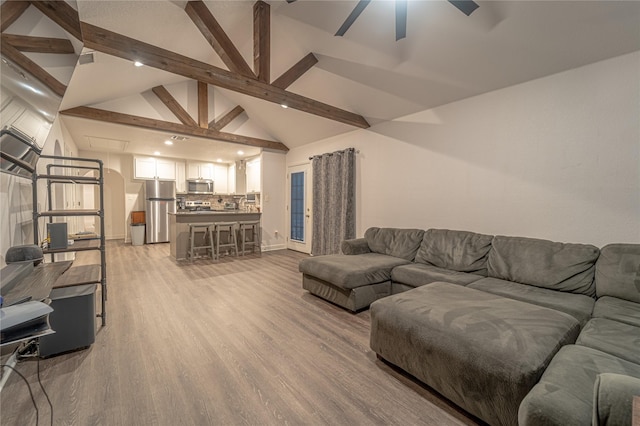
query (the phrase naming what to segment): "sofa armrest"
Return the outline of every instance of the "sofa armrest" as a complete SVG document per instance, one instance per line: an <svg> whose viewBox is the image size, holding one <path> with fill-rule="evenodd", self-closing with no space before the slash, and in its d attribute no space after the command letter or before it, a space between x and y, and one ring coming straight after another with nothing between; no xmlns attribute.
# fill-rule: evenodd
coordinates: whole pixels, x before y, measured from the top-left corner
<svg viewBox="0 0 640 426"><path fill-rule="evenodd" d="M367 253L370 253L371 251L367 242L365 238L360 238L356 239L344 240L341 245L341 249L343 254L348 255L355 255Z"/></svg>
<svg viewBox="0 0 640 426"><path fill-rule="evenodd" d="M640 395L640 378L612 373L603 373L598 375L594 387L593 413L592 422L593 426L622 425L631 425L632 421L633 399L635 395Z"/></svg>

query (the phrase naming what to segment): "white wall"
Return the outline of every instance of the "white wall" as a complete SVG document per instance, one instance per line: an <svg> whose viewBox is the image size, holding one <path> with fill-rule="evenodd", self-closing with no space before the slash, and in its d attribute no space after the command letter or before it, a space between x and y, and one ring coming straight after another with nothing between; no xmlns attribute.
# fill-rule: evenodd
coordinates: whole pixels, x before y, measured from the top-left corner
<svg viewBox="0 0 640 426"><path fill-rule="evenodd" d="M286 249L286 213L285 209L286 203L286 158L284 154L264 151L261 155L261 182L262 232L262 247L265 251L269 250Z"/></svg>
<svg viewBox="0 0 640 426"><path fill-rule="evenodd" d="M612 242L640 242L640 52L615 58L425 111L292 150L287 154L287 165L303 162L312 155L353 146L360 151L357 157L357 233L360 237L368 227L377 226L460 229L492 234L517 235L561 241L590 243L600 246Z"/></svg>

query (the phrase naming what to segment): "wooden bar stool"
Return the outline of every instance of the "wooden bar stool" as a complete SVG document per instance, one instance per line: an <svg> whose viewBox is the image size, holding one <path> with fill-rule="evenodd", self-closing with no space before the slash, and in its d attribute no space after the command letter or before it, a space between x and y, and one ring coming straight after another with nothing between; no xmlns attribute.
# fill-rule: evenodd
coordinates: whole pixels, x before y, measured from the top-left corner
<svg viewBox="0 0 640 426"><path fill-rule="evenodd" d="M196 259L207 257L215 258L213 231L213 223L189 223L189 243L187 253L188 260L192 261ZM198 234L202 234L202 244L198 245L197 242L197 238L201 236ZM206 254L203 256L198 253L204 250Z"/></svg>
<svg viewBox="0 0 640 426"><path fill-rule="evenodd" d="M229 251L233 250L237 258L238 254L238 250L237 241L235 233L235 229L237 225L237 222L214 222L213 227L213 233L215 237L215 259L218 260L221 254L220 251L221 248L227 248ZM221 243L221 236L227 234L228 234L226 241Z"/></svg>
<svg viewBox="0 0 640 426"><path fill-rule="evenodd" d="M261 246L260 235L261 231L260 226L260 221L238 221L239 227L239 231L241 242L241 250L243 257L246 253L246 246L251 246L251 253L255 253L256 248L261 254ZM251 238L247 241L247 231L251 231L250 236Z"/></svg>

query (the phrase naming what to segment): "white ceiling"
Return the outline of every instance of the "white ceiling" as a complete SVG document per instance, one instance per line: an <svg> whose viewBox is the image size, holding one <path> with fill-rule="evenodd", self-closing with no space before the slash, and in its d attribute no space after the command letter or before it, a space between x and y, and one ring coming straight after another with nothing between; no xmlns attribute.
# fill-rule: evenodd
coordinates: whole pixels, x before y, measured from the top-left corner
<svg viewBox="0 0 640 426"><path fill-rule="evenodd" d="M343 38L333 35L356 4L356 0L324 1L300 0L290 4L280 0L267 2L271 5L271 79L275 78L311 51L320 59L318 63L287 90L363 115L373 125L433 107L623 54L640 49L640 1L477 1L480 6L469 18L445 0L408 1L407 39L395 41L394 2L385 0L373 0ZM80 1L76 5L81 20L220 67L226 68L184 11L184 1ZM109 106L119 112L133 113L141 101L141 95L159 84L176 87L187 82L185 78L147 67L135 68L129 62L97 52L95 64L76 66L62 104L62 109L80 106ZM212 93L215 100L212 116L219 117L238 103L247 111L224 131L280 141L291 148L356 129L350 126L225 90L215 89ZM168 134L63 116L63 121L80 149L101 151L88 143L92 138L128 141L124 152L148 154L156 150L167 156L232 161L238 149L254 154L257 150L238 145L191 138L185 143L168 149L163 143ZM252 1L204 1L250 65L252 61Z"/></svg>

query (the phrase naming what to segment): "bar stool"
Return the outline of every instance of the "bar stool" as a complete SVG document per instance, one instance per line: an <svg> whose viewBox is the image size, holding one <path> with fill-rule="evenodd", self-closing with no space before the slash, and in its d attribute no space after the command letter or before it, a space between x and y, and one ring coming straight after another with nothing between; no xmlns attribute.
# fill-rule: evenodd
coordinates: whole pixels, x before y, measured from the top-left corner
<svg viewBox="0 0 640 426"><path fill-rule="evenodd" d="M206 255L198 255L199 252L203 250L210 253L211 258L215 259L213 232L213 223L189 223L189 242L187 252L187 256L188 260L192 261L199 258L209 257ZM201 232L202 236L202 245L197 245L196 239Z"/></svg>
<svg viewBox="0 0 640 426"><path fill-rule="evenodd" d="M239 232L241 240L241 250L243 257L246 253L245 245L251 246L251 253L255 253L256 247L261 254L260 229L260 221L238 221L239 227ZM247 240L247 231L251 231L251 239Z"/></svg>
<svg viewBox="0 0 640 426"><path fill-rule="evenodd" d="M234 250L236 258L238 255L238 250L237 241L235 233L235 228L238 222L213 222L213 233L215 237L215 245L216 249L215 254L215 258L217 261L220 257L220 248L228 248L229 251ZM221 244L221 233L228 233L228 237L226 242Z"/></svg>

